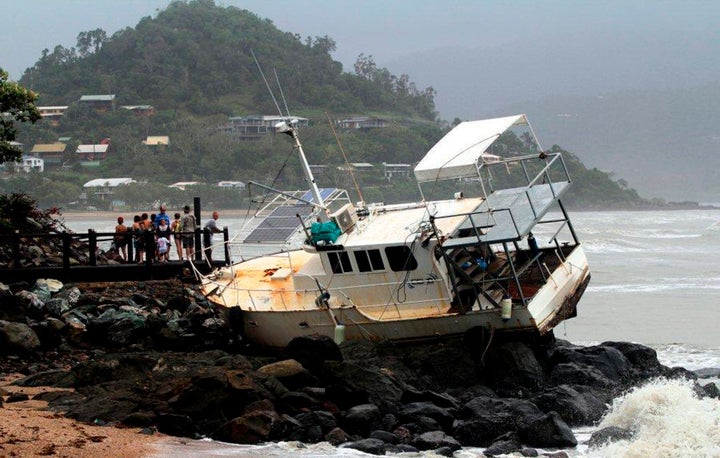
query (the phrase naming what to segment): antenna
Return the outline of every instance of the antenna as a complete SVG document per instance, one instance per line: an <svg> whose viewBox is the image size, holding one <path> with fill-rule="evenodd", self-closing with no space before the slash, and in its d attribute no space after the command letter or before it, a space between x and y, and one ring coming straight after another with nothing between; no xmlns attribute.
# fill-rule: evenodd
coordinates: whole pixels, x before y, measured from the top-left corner
<svg viewBox="0 0 720 458"><path fill-rule="evenodd" d="M275 76L276 82L278 86L282 100L283 100L284 105L288 118L291 116L289 110L285 96L283 91L282 86L280 83L278 75L275 69L273 67L273 71Z"/></svg>
<svg viewBox="0 0 720 458"><path fill-rule="evenodd" d="M364 201L364 199L356 178L350 165L346 154L338 136L329 116L329 115L326 111L325 114L331 129L335 137L336 141L343 156L348 170L352 178L358 194L360 201Z"/></svg>
<svg viewBox="0 0 720 458"><path fill-rule="evenodd" d="M322 220L327 221L327 210L323 199L315 181L315 179L308 163L298 136L298 131L294 122L290 118L289 112L276 72L275 75L278 82L288 116L284 116L276 99L265 75L252 49L250 49L251 54L276 107L280 116L284 120L275 126L276 132L281 133L285 133L291 136L294 142L294 149L297 150L301 166L314 200L319 207L325 209L325 214L321 213L319 216Z"/></svg>
<svg viewBox="0 0 720 458"><path fill-rule="evenodd" d="M283 115L279 105L277 101L265 75L251 47L250 51L256 65L259 71L266 86L280 116L282 117Z"/></svg>

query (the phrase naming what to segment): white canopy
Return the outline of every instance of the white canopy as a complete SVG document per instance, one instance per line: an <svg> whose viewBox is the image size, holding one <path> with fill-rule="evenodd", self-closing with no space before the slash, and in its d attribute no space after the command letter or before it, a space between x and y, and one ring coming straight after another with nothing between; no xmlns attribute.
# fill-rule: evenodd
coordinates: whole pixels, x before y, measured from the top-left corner
<svg viewBox="0 0 720 458"><path fill-rule="evenodd" d="M524 114L507 117L463 122L458 125L436 143L414 169L416 179L420 182L454 178L477 176L477 161L485 156L489 157L487 162L492 162L498 158L485 153L492 143L504 132L514 125L523 124L529 124Z"/></svg>

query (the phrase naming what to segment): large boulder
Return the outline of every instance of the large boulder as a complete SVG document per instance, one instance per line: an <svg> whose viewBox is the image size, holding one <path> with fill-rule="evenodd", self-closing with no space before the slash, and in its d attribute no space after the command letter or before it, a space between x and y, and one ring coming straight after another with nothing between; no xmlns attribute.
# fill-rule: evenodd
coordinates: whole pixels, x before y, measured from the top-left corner
<svg viewBox="0 0 720 458"><path fill-rule="evenodd" d="M610 443L622 440L629 441L633 439L634 434L631 430L615 426L604 427L593 432L588 442L588 447L592 449L604 446Z"/></svg>
<svg viewBox="0 0 720 458"><path fill-rule="evenodd" d="M293 359L289 359L265 365L259 368L257 371L274 377L291 390L310 385L318 383L315 377L297 361Z"/></svg>
<svg viewBox="0 0 720 458"><path fill-rule="evenodd" d="M273 426L279 423L281 419L279 413L272 411L255 411L232 419L221 426L212 436L214 439L227 442L242 444L256 444L269 440Z"/></svg>
<svg viewBox="0 0 720 458"><path fill-rule="evenodd" d="M514 397L525 397L529 394L541 390L545 384L545 377L543 369L532 349L523 342L511 341L490 347L484 359L484 366L482 374L492 388L501 396Z"/></svg>
<svg viewBox="0 0 720 458"><path fill-rule="evenodd" d="M606 409L606 402L610 401L605 397L600 395L597 391L585 386L579 386L562 385L548 389L544 392L534 396L529 400L545 412L556 411L568 425L573 426L590 425L600 420Z"/></svg>
<svg viewBox="0 0 720 458"><path fill-rule="evenodd" d="M586 347L559 347L552 354L550 358L550 364L554 366L558 364L567 363L574 363L589 366L598 370L606 377L610 380L622 381L631 375L632 365L626 356L619 350L613 347L604 345L598 345Z"/></svg>
<svg viewBox="0 0 720 458"><path fill-rule="evenodd" d="M531 421L543 415L542 411L530 401L504 398L477 397L461 408L453 429L453 436L465 445L486 447L491 444L494 439L508 432L516 431L527 426Z"/></svg>
<svg viewBox="0 0 720 458"><path fill-rule="evenodd" d="M362 436L368 436L370 431L380 428L382 417L380 409L375 404L364 404L362 405L354 406L342 415L340 423L342 428L349 433L354 434L358 434Z"/></svg>
<svg viewBox="0 0 720 458"><path fill-rule="evenodd" d="M551 412L534 419L519 431L521 439L526 443L534 447L573 447L577 445L577 441L571 429L556 412Z"/></svg>
<svg viewBox="0 0 720 458"><path fill-rule="evenodd" d="M314 334L315 335L302 336L292 339L285 348L284 352L288 357L297 361L304 367L311 371L315 370L322 367L324 361L330 360L335 361L342 361L343 357L337 344L330 338L324 335Z"/></svg>
<svg viewBox="0 0 720 458"><path fill-rule="evenodd" d="M402 407L397 414L401 422L416 422L422 417L432 418L434 420L446 431L450 430L454 421L453 415L446 409L435 405L429 402L416 402L402 406Z"/></svg>
<svg viewBox="0 0 720 458"><path fill-rule="evenodd" d="M442 431L430 431L418 435L413 438L410 444L420 450L434 450L443 447L447 447L454 451L461 449L461 444L456 439L451 436L449 436Z"/></svg>
<svg viewBox="0 0 720 458"><path fill-rule="evenodd" d="M395 377L393 373L383 368L358 362L333 362L326 362L324 370L325 380L328 385L327 392L328 398L339 405L346 405L347 399L359 399L366 398L368 402L376 405L384 412L393 412L400 407L403 393L409 386Z"/></svg>
<svg viewBox="0 0 720 458"><path fill-rule="evenodd" d="M610 388L619 384L619 380L607 378L598 368L586 365L571 362L569 363L560 363L553 367L550 373L549 380L549 385L585 385L598 389L603 389Z"/></svg>
<svg viewBox="0 0 720 458"><path fill-rule="evenodd" d="M0 353L16 355L27 355L32 353L39 349L41 345L40 340L37 335L27 324L15 322L4 321L0 320Z"/></svg>

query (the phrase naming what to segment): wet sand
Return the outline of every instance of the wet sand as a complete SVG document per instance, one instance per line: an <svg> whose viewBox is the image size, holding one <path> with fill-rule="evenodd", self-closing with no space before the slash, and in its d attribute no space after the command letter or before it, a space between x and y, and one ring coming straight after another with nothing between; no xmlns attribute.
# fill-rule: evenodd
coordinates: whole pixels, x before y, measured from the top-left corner
<svg viewBox="0 0 720 458"><path fill-rule="evenodd" d="M0 456L46 456L74 458L116 457L121 458L160 456L164 444L172 442L170 437L158 433L144 434L140 428L126 428L86 424L64 417L62 413L57 413L47 409L47 402L32 399L35 395L45 392L60 390L53 387L22 387L11 385L12 381L22 377L19 373L0 377L0 393L6 401L9 394L23 393L28 395L30 400L10 403L4 402L0 410Z"/></svg>

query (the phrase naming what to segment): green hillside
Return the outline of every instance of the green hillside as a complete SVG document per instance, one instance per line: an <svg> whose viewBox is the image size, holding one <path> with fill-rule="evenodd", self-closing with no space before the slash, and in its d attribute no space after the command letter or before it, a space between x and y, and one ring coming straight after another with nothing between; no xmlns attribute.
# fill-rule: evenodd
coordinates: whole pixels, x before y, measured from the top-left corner
<svg viewBox="0 0 720 458"><path fill-rule="evenodd" d="M79 33L77 47L46 50L19 82L40 94L39 106L69 106L56 126L44 120L23 128L18 139L30 150L32 145L70 138L62 160L64 167L49 167L41 177L16 175L0 182L0 192L31 191L42 205L66 206L78 200L84 182L97 177L130 177L145 183L127 186L114 197L131 204L145 204L157 200L186 202L188 193L166 187L181 180L211 184L221 180L257 181L288 189L305 187L289 142L282 136L267 134L253 141L239 141L222 131L230 116L275 115L279 114L252 56L256 54L284 113L284 95L292 115L309 119L310 124L300 132L309 163L328 166L317 176L320 185L352 188L352 178L336 168L345 163L330 123L351 116L371 116L387 121L386 127L373 129L337 129L338 139L352 162L371 162L375 169L358 175L367 200L396 201L419 196L412 178L384 179L381 162L414 164L451 127L436 118L433 88L418 89L407 75L396 76L375 64L371 56L360 55L351 73L330 57L336 43L328 36L303 38L277 29L272 22L238 8L217 6L210 0L175 2L154 18L145 17L133 28L127 28L109 37L100 29ZM567 154L576 186L576 196L569 198L574 205L639 207L649 205L625 184L614 183L606 173L586 169L573 155ZM81 144L96 144L109 141L109 155L96 167L86 167L74 150ZM192 190L217 206L238 206L238 191L220 190L210 185ZM115 94L114 108L102 112L78 102L83 95ZM170 145L158 148L142 144L148 136L169 136ZM121 106L152 105L155 115L139 115ZM105 207L110 204L90 196L84 204Z"/></svg>

